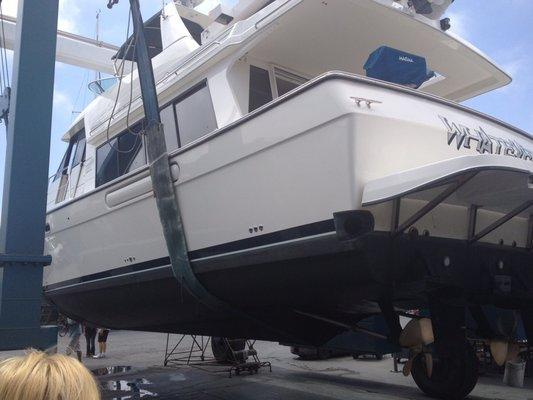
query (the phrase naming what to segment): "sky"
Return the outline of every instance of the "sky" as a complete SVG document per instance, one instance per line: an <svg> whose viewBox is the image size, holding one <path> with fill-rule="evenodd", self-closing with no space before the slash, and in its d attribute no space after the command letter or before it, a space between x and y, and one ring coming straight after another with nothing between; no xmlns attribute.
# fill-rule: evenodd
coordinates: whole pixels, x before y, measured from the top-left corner
<svg viewBox="0 0 533 400"><path fill-rule="evenodd" d="M533 134L533 23L533 2L529 0L457 0L449 10L448 15L451 19L452 31L466 39L480 49L512 76L514 80L511 85L468 101L466 105L501 119ZM88 83L95 79L95 73L56 62L56 71L51 138L50 169L51 174L56 170L66 146L60 139L78 112L94 97L86 88ZM126 34L127 16L129 0L122 0L111 10L106 8L107 0L60 0L59 29L93 38L96 30L96 14L100 9L100 39L118 45L124 42ZM148 18L160 9L164 0L140 0L144 19ZM0 131L0 191L3 186L5 147L5 134L3 125ZM2 0L2 7L5 14L16 16L16 12L18 0ZM216 4L219 0L205 0ZM222 0L230 4L236 0Z"/></svg>

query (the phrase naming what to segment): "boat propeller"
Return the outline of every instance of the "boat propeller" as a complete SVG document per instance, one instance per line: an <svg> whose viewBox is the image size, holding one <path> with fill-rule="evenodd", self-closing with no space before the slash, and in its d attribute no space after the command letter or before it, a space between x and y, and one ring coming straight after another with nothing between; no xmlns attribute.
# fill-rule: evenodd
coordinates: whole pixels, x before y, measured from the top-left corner
<svg viewBox="0 0 533 400"><path fill-rule="evenodd" d="M492 356L494 360L498 366L502 366L508 361L514 361L517 359L520 352L520 347L518 343L512 342L507 341L499 339L490 340L489 345Z"/></svg>
<svg viewBox="0 0 533 400"><path fill-rule="evenodd" d="M409 348L410 352L409 360L404 364L403 373L406 377L410 375L415 358L421 354L423 354L426 366L426 372L429 378L431 378L433 370L433 356L427 347L434 342L433 326L430 319L426 318L420 319L413 319L406 325L401 334L399 339L399 343L402 347Z"/></svg>

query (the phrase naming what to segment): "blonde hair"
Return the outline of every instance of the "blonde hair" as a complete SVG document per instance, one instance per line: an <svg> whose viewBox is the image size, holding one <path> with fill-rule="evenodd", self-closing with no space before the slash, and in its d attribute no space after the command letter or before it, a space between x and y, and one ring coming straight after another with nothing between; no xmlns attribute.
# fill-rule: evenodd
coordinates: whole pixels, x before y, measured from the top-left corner
<svg viewBox="0 0 533 400"><path fill-rule="evenodd" d="M25 356L15 357L6 360L0 363L0 400L100 400L99 388L93 376L80 362L73 358L58 354L50 355L31 349Z"/></svg>

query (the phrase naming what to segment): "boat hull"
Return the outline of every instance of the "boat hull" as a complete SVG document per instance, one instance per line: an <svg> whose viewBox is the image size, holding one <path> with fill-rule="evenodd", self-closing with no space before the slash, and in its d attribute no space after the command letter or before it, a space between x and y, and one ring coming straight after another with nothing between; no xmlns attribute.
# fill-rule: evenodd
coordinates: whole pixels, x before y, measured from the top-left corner
<svg viewBox="0 0 533 400"><path fill-rule="evenodd" d="M390 241L392 202L365 207L373 216L376 232L347 242L338 238L333 216L337 212L360 210L366 184L395 173L479 153L474 144L476 139L460 140L452 121L460 121L473 127L482 124L485 130L524 149L531 148L531 139L503 124L439 98L381 82L332 73L307 84L236 122L171 154L170 161L194 272L207 290L240 311L238 316L209 311L174 280L146 167L100 187L49 211L47 245L54 262L45 272L45 294L69 316L114 328L261 338L280 341L318 344L346 329L307 318L297 311L331 314L349 322L378 311L374 303L394 289L393 301L407 307L424 307L432 265L440 271L446 256L462 271L454 278L459 281L485 279L484 272L471 255L477 245L466 246L468 205L440 205L415 225L431 252L400 239L401 247ZM490 248L502 239L518 248L495 247L495 255L501 250L517 269L533 265L527 246L528 218L520 214L478 245ZM423 198L406 199L402 212L413 212L428 202ZM521 166L531 162L528 151L514 154L506 151L497 157L520 158ZM491 211L480 216L487 225L502 216L502 212ZM483 291L474 302L496 302L494 294L483 300ZM374 101L370 105L352 100L354 95ZM395 273L410 278L396 283ZM471 293L479 290L460 284ZM443 255L443 249L450 249L451 255ZM428 261L418 265L419 257Z"/></svg>
<svg viewBox="0 0 533 400"><path fill-rule="evenodd" d="M529 312L523 308L533 300L533 254L526 250L483 244L471 246L463 241L407 235L394 239L387 232L374 232L342 243L334 233L302 238L298 241L272 244L267 251L254 249L235 254L217 257L192 264L198 277L209 292L241 312L238 316L208 309L174 278L167 259L154 260L152 267L130 272L126 271L96 280L89 276L82 282L59 288L48 287L46 296L68 315L112 328L235 337L247 337L293 343L322 345L346 330L323 321L316 321L301 315L309 313L352 323L379 312L376 305L383 299L390 299L398 307L405 309L425 309L433 293L444 288L454 293L461 293L460 298L465 307L491 305L501 308Z"/></svg>

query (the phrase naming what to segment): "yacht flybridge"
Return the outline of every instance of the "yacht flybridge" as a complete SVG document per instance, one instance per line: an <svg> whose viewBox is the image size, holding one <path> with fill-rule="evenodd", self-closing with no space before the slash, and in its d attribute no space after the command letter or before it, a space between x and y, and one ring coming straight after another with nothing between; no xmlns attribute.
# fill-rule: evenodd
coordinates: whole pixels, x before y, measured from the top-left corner
<svg viewBox="0 0 533 400"><path fill-rule="evenodd" d="M130 37L114 57L118 75L90 85L98 94L62 137L70 144L49 188L46 244L54 262L45 271L44 294L69 316L111 328L255 338L305 345L385 353L408 347L412 356L405 370L427 394L448 399L465 397L477 383L477 362L466 338L484 338L501 364L516 355L516 324L533 333L533 312L525 306L533 300L533 139L525 132L457 103L509 84L511 78L476 48L446 31L450 21L442 17L452 0L242 0L231 8L220 5L206 13L196 6L202 1L172 2L145 24L175 194L178 200L193 278L209 297L209 302L176 275L164 238L147 162L145 122L137 71L120 68L135 62L134 39ZM373 334L372 349L356 338L369 330ZM212 298L230 306L235 312L210 308ZM429 318L419 318L404 311L425 309ZM400 325L399 314L413 317L406 327ZM509 315L514 323L492 323Z"/></svg>

